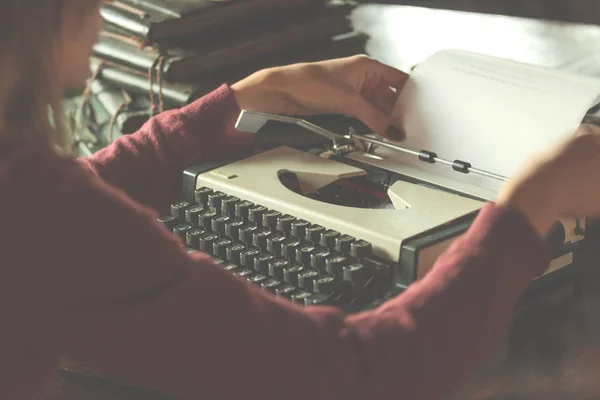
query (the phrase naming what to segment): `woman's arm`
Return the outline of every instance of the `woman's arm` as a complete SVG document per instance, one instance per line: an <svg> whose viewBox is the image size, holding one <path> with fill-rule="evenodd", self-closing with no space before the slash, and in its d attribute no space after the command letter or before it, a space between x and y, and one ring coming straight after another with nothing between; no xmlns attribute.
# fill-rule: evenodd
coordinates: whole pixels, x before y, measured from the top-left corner
<svg viewBox="0 0 600 400"><path fill-rule="evenodd" d="M249 150L253 144L252 135L234 130L234 125L240 111L233 94L227 85L223 85L211 93L180 109L167 111L151 119L136 133L121 137L109 146L89 157L78 159L82 164L91 169L111 185L118 187L135 200L158 210L164 210L167 205L176 201L181 194L182 171L193 164L238 156Z"/></svg>
<svg viewBox="0 0 600 400"><path fill-rule="evenodd" d="M56 168L41 168L33 186L15 178L13 190L19 190L21 201L3 208L3 228L11 231L6 248L9 262L0 283L5 314L16 318L3 326L18 330L26 346L32 349L50 349L144 385L188 399L208 398L319 399L432 399L448 392L488 351L510 319L515 301L525 286L548 266L549 258L543 241L518 212L488 204L467 233L450 247L424 279L378 309L348 316L333 308L319 307L305 310L263 292L212 263L206 255L188 255L178 241L156 223L155 216L94 177L66 166L50 180L45 176ZM56 225L60 226L62 235L55 235Z"/></svg>

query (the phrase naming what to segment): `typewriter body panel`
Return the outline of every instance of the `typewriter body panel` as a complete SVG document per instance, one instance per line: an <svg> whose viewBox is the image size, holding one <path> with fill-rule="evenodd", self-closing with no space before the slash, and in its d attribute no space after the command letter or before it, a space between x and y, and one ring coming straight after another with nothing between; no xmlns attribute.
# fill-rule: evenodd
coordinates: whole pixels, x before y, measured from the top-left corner
<svg viewBox="0 0 600 400"><path fill-rule="evenodd" d="M439 181L416 170L395 163L383 153L358 151L340 155L307 151L281 146L229 163L200 165L185 170L183 201L171 212L178 217L169 225L187 244L191 251L205 251L213 255L223 266L252 283L301 305L333 304L351 312L374 306L401 292L412 283L426 275L439 255L458 237L466 231L487 199L485 193L473 193L474 188L450 189L451 183ZM554 258L543 278L572 264L574 250L583 238L583 227L580 221L565 220L558 223L551 243ZM255 207L252 216L247 215L249 207ZM198 243L199 234L209 238ZM301 221L297 230L291 221ZM195 231L196 237L190 241L190 233Z"/></svg>

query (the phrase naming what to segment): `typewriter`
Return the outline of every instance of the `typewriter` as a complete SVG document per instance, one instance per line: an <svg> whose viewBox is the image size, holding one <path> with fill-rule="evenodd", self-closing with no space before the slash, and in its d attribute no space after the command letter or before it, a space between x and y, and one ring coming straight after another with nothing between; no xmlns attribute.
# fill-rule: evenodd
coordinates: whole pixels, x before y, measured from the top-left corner
<svg viewBox="0 0 600 400"><path fill-rule="evenodd" d="M358 134L352 130L346 135L338 135L303 119L252 112L242 110L236 126L239 130L257 133L270 124L295 124L322 136L326 145L310 149L279 146L256 153L246 158L221 164L197 165L183 172L183 200L171 206L171 215L159 218L161 222L184 242L190 252L202 251L212 255L223 268L268 292L302 306L328 304L353 312L373 307L400 293L427 273L450 243L467 230L486 199L452 190L401 172L373 149L412 152L369 135ZM558 221L548 239L553 252L553 260L545 275L532 284L532 288L556 275L573 262L573 252L584 237L584 221L575 219ZM424 159L436 155L421 151L414 156Z"/></svg>

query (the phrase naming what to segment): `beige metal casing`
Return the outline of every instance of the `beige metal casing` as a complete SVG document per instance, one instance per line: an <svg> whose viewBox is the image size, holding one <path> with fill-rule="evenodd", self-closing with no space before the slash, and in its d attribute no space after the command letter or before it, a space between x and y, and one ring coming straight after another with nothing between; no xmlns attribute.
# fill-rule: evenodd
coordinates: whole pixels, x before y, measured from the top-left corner
<svg viewBox="0 0 600 400"><path fill-rule="evenodd" d="M199 175L196 183L197 187L205 186L298 218L371 242L374 254L385 259L395 262L399 260L402 241L450 222L480 209L483 202L446 192L407 182L398 181L387 192L396 209L363 209L334 205L309 198L291 191L280 182L279 174L283 172L292 172L296 174L304 190L319 188L342 178L360 176L366 173L364 170L298 150L282 146L221 167Z"/></svg>

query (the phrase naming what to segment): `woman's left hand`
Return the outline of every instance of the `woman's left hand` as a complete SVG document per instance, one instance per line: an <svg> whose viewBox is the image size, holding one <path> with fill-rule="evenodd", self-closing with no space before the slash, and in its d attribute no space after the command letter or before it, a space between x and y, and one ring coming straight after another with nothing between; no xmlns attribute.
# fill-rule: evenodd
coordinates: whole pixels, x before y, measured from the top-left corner
<svg viewBox="0 0 600 400"><path fill-rule="evenodd" d="M231 86L240 108L252 111L276 114L301 116L323 114L341 114L357 118L376 132L396 141L403 140L405 136L401 129L394 125L390 117L394 103L407 78L405 73L363 55L311 63L302 63L262 70L255 73Z"/></svg>

